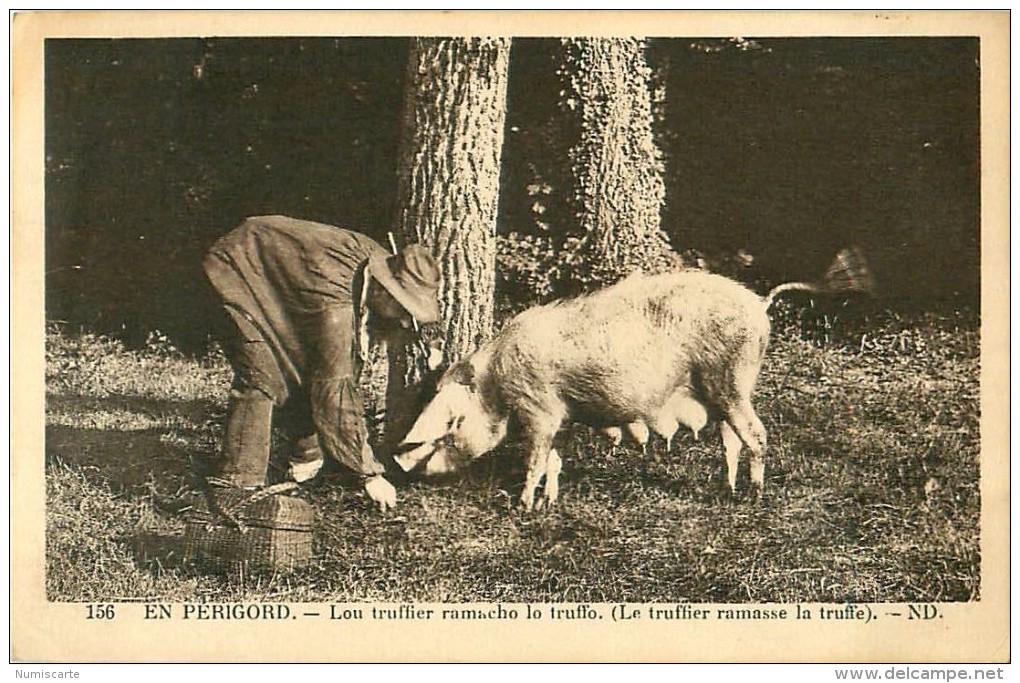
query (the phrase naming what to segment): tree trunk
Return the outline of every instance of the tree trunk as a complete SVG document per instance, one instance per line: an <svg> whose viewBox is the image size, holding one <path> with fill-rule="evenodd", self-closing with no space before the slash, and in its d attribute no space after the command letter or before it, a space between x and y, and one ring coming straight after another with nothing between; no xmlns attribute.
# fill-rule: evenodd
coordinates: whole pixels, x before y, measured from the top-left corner
<svg viewBox="0 0 1020 683"><path fill-rule="evenodd" d="M646 61L644 40L630 38L564 38L564 67L565 85L563 104L578 114L579 136L570 153L575 183L573 197L578 224L583 236L574 249L576 257L586 263L584 270L592 285L608 284L635 270L656 272L677 266L678 262L660 225L664 199L663 164L652 130L651 72Z"/></svg>
<svg viewBox="0 0 1020 683"><path fill-rule="evenodd" d="M396 232L398 241L423 243L430 248L441 268L439 337L445 341L446 358L452 361L467 355L492 335L495 280L496 231L501 155L504 137L510 39L456 38L419 38L412 41L406 85L405 110L398 170L398 212ZM399 439L419 412L420 351L393 349L390 354L391 367L387 395L387 437Z"/></svg>

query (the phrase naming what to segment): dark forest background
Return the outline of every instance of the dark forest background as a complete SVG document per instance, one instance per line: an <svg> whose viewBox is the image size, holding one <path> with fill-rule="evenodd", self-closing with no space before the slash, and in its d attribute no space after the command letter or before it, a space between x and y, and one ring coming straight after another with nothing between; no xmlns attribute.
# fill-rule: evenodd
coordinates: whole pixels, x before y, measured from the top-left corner
<svg viewBox="0 0 1020 683"><path fill-rule="evenodd" d="M383 240L395 217L396 168L407 52L404 38L48 40L46 44L46 318L137 343L158 328L183 348L200 348L216 330L217 307L200 269L202 254L213 241L248 215L279 213L351 227ZM980 276L979 41L967 38L803 39L670 39L649 40L649 61L655 75L658 143L664 155L667 194L662 223L675 248L724 265L741 249L755 261L735 274L756 286L818 276L839 247L855 243L866 251L880 287L878 304L896 310L978 310ZM499 232L529 234L570 229L568 148L570 131L557 70L559 43L553 39L520 39L513 43ZM512 299L528 296L503 282L503 293Z"/></svg>

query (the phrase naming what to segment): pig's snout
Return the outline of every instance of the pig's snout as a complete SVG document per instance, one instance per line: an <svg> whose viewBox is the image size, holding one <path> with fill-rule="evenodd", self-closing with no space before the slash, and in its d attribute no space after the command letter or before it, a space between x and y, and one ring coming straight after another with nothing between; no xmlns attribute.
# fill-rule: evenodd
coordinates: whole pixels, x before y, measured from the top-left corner
<svg viewBox="0 0 1020 683"><path fill-rule="evenodd" d="M434 442L423 443L394 457L394 460L403 471L410 472L415 469L427 476L435 476L453 473L459 471L470 458L460 451L451 443L448 437Z"/></svg>
<svg viewBox="0 0 1020 683"><path fill-rule="evenodd" d="M396 456L394 460L404 472L409 472L419 465L423 461L433 454L436 449L436 442L427 442Z"/></svg>

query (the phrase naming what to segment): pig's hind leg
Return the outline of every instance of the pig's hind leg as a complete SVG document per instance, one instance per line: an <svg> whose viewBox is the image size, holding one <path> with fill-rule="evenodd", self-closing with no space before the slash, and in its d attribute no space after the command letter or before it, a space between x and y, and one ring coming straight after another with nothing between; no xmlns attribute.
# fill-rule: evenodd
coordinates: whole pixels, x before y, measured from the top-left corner
<svg viewBox="0 0 1020 683"><path fill-rule="evenodd" d="M750 346L746 348L743 362L738 362L733 365L732 385L734 392L727 403L726 420L750 451L750 473L752 497L759 497L763 489L765 464L764 460L767 446L767 436L766 431L751 402L751 397L758 375L765 346L763 341L757 348Z"/></svg>
<svg viewBox="0 0 1020 683"><path fill-rule="evenodd" d="M750 400L758 375L764 347L763 343L757 347L752 345L743 349L744 353L720 374L722 380L715 404L720 406L724 421L721 430L728 467L728 481L731 492L735 489L737 465L742 442L750 452L751 496L756 497L761 494L763 488L767 439L766 431L755 411Z"/></svg>
<svg viewBox="0 0 1020 683"><path fill-rule="evenodd" d="M731 410L721 429L727 458L729 484L732 492L735 486L736 470L741 441L747 446L751 454L750 461L750 476L752 488L752 496L759 496L763 489L765 464L764 459L767 441L766 430L748 401Z"/></svg>

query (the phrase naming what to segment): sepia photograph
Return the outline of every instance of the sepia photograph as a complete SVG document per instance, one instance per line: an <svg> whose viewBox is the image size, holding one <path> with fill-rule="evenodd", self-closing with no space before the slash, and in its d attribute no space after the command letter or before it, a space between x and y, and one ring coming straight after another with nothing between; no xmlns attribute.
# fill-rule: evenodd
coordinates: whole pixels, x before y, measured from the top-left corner
<svg viewBox="0 0 1020 683"><path fill-rule="evenodd" d="M898 17L818 12L762 20L762 14L584 12L580 31L563 12L512 30L488 13L400 13L401 31L385 28L387 13L282 13L284 30L232 26L229 13L209 13L225 30L207 30L199 19L150 27L140 12L66 13L21 17L37 70L31 78L39 104L20 110L15 77L13 135L29 127L18 111L39 113L19 158L38 170L30 212L12 214L13 257L39 264L28 312L41 366L21 376L39 390L38 447L15 452L11 475L29 483L12 501L12 526L32 519L36 564L12 568L34 598L102 641L105 627L144 631L159 620L196 637L202 628L260 628L266 649L157 646L109 650L126 661L294 661L304 630L375 634L504 634L463 652L430 642L306 655L318 661L1008 661L1008 600L1008 308L1008 156L989 180L990 112L1006 112L999 133L1008 147L1008 100L987 87L993 59L1008 73L1008 13L923 13ZM694 652L676 641L700 627L718 635L781 630L844 642L785 652L727 646ZM108 650L63 643L44 656L32 638L26 658L86 661ZM570 630L572 638L524 648L502 640ZM627 637L628 620L644 644L604 648L585 639ZM965 623L998 630L980 646L968 644ZM944 650L919 655L941 633Z"/></svg>

